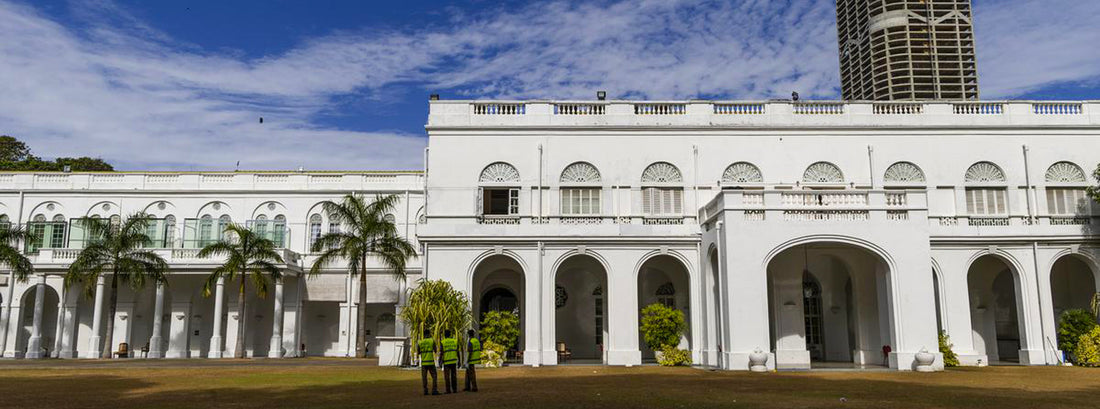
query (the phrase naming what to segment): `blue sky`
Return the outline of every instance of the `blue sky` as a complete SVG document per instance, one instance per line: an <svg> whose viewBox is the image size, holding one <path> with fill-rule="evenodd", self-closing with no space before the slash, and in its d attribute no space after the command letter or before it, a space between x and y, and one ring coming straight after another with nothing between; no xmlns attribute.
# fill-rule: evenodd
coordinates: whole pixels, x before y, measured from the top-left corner
<svg viewBox="0 0 1100 409"><path fill-rule="evenodd" d="M834 0L783 0L539 1L396 2L319 0L153 1L119 0L0 0L0 134L11 134L29 142L39 156L97 155L127 170L185 170L232 169L237 161L246 169L420 169L429 92L449 98L591 98L596 89L605 89L614 98L661 99L753 99L783 97L795 89L808 98L831 99L839 97ZM1100 1L1062 0L974 0L981 90L984 99L1100 99Z"/></svg>

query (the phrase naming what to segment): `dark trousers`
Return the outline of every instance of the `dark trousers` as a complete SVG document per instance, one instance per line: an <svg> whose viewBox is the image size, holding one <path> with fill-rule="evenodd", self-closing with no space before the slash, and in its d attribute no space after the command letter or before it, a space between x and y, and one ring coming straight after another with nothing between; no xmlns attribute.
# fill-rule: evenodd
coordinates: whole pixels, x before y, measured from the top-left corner
<svg viewBox="0 0 1100 409"><path fill-rule="evenodd" d="M457 364L445 364L444 367L445 387L447 392L457 392Z"/></svg>
<svg viewBox="0 0 1100 409"><path fill-rule="evenodd" d="M422 383L424 392L427 393L428 391L428 386L427 379L429 374L431 375L432 383L432 392L438 393L437 382L437 369L433 366L421 366Z"/></svg>
<svg viewBox="0 0 1100 409"><path fill-rule="evenodd" d="M476 377L475 364L468 364L466 368L465 386L465 390L469 391L471 390L476 391L478 390Z"/></svg>

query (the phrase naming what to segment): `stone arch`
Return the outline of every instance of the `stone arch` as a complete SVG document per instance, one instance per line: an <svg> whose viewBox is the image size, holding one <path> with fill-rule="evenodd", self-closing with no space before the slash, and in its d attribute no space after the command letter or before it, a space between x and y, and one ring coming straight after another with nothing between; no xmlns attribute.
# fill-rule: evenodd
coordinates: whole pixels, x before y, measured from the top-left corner
<svg viewBox="0 0 1100 409"><path fill-rule="evenodd" d="M727 185L755 184L764 182L762 173L757 166L749 162L743 161L733 163L726 168L723 173L721 179L722 184Z"/></svg>
<svg viewBox="0 0 1100 409"><path fill-rule="evenodd" d="M222 215L227 215L232 213L232 208L226 203L222 201L210 201L200 207L195 215L196 218L200 218L205 215L210 215L215 218L217 218Z"/></svg>
<svg viewBox="0 0 1100 409"><path fill-rule="evenodd" d="M937 260L934 257L930 260L933 277L933 286L938 327L938 331L947 331L949 327L949 314L946 313L947 309L945 296L946 292L942 270Z"/></svg>
<svg viewBox="0 0 1100 409"><path fill-rule="evenodd" d="M559 179L560 183L580 183L585 184L594 183L598 183L602 181L602 177L600 171L595 166L588 162L580 161L571 164L565 167L562 172Z"/></svg>
<svg viewBox="0 0 1100 409"><path fill-rule="evenodd" d="M33 216L42 215L47 220L52 220L53 216L66 213L63 205L56 201L43 201L32 208L28 215L28 220L33 220Z"/></svg>
<svg viewBox="0 0 1100 409"><path fill-rule="evenodd" d="M639 311L652 303L661 303L681 312L687 325L680 339L679 348L693 351L699 346L694 343L692 335L692 326L701 324L692 321L692 304L695 297L693 284L696 278L688 259L678 252L654 250L640 257L633 271L634 281L636 286ZM644 359L653 358L654 352L646 344L643 336L639 330L639 348Z"/></svg>
<svg viewBox="0 0 1100 409"><path fill-rule="evenodd" d="M282 202L273 200L268 200L256 206L252 212L251 219L257 219L262 215L269 219L273 219L278 215L284 215L288 213L286 206Z"/></svg>
<svg viewBox="0 0 1100 409"><path fill-rule="evenodd" d="M545 291L549 291L547 298L550 310L554 318L548 336L558 349L562 348L570 350L571 359L582 360L592 360L606 363L611 331L609 323L611 314L607 306L614 305L613 292L608 288L612 271L603 256L595 252L575 249L565 253L554 262L548 282L552 283ZM559 308L554 301L559 288L569 296L566 303Z"/></svg>
<svg viewBox="0 0 1100 409"><path fill-rule="evenodd" d="M1050 166L1045 173L1045 181L1048 183L1066 183L1070 184L1087 183L1088 181L1085 173L1081 167L1074 163L1069 161L1059 161Z"/></svg>
<svg viewBox="0 0 1100 409"><path fill-rule="evenodd" d="M112 201L99 201L92 205L84 215L88 217L93 217L97 216L106 218L112 215L120 215L121 207L116 203Z"/></svg>
<svg viewBox="0 0 1100 409"><path fill-rule="evenodd" d="M154 217L164 217L168 215L174 215L178 214L178 210L175 205L175 204L167 200L157 200L150 203L144 207L143 212Z"/></svg>
<svg viewBox="0 0 1100 409"><path fill-rule="evenodd" d="M997 285L1003 271L976 273L975 267L988 267L980 265L986 260L993 260L1003 266L1010 276L1013 293L1011 298L1015 321L1016 329L1015 334L1006 334L1017 336L1018 350L1029 349L1042 346L1029 345L1030 335L1036 328L1037 323L1031 322L1027 309L1033 292L1024 278L1023 272L1026 271L1014 256L1001 250L994 249L975 252L967 261L966 265L968 302L970 308L972 333L975 337L974 347L986 355L989 362L1006 360L1015 361L1020 356L1006 355L999 346L1002 332L997 329L996 315L987 316L990 308L989 301L998 302ZM990 288L988 293L975 294L978 285ZM994 359L991 352L996 352L998 358ZM988 277L975 277L976 274ZM995 315L997 306L993 305ZM1011 341L1011 337L1003 339Z"/></svg>
<svg viewBox="0 0 1100 409"><path fill-rule="evenodd" d="M835 184L844 183L846 179L843 173L838 166L830 162L824 161L818 161L808 166L805 170L802 179L802 183L811 184Z"/></svg>
<svg viewBox="0 0 1100 409"><path fill-rule="evenodd" d="M18 316L12 315L11 319L18 320L18 325L15 340L17 353L22 353L29 357L30 340L33 330L33 320L37 294L37 288L39 284L35 283L26 288L13 303L18 303L19 307ZM56 330L56 322L59 311L58 307L60 299L58 289L46 282L45 286L42 314L40 318L40 347L48 350L51 355L54 351L55 343L57 335ZM40 355L39 357L47 357L50 355Z"/></svg>
<svg viewBox="0 0 1100 409"><path fill-rule="evenodd" d="M810 235L792 239L776 246L766 256L761 267L768 277L766 287L769 309L768 325L779 368L809 368L815 359L846 362L856 365L892 365L883 359L881 349L883 345L891 345L894 351L907 351L911 349L904 345L903 328L899 325L900 307L895 301L897 295L896 264L892 256L879 246L859 238L840 235ZM815 349L806 340L811 312L805 309L803 295L807 273L820 283L821 290L830 301L812 314L829 316L814 334L822 340Z"/></svg>
<svg viewBox="0 0 1100 409"><path fill-rule="evenodd" d="M973 164L966 171L964 177L965 183L994 184L1006 183L1007 179L1004 172L1001 167L992 162L986 161L981 161Z"/></svg>
<svg viewBox="0 0 1100 409"><path fill-rule="evenodd" d="M683 179L681 171L674 165L668 162L660 161L648 165L643 171L640 178L641 184L673 184L682 183Z"/></svg>
<svg viewBox="0 0 1100 409"><path fill-rule="evenodd" d="M926 178L922 169L914 163L906 161L899 161L889 166L884 173L883 179L886 184L918 184L926 182Z"/></svg>
<svg viewBox="0 0 1100 409"><path fill-rule="evenodd" d="M1095 258L1088 254L1070 249L1065 249L1052 256L1046 268L1046 277L1048 281L1051 294L1051 305L1053 314L1052 321L1056 326L1061 313L1069 309L1083 309L1088 310L1091 306L1091 301L1094 294L1100 291L1100 269Z"/></svg>

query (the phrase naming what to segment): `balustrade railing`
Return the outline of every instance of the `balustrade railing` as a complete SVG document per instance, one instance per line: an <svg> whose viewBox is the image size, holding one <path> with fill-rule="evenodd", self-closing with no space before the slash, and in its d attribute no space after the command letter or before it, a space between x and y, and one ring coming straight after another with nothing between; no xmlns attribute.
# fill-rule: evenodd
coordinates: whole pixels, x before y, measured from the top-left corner
<svg viewBox="0 0 1100 409"><path fill-rule="evenodd" d="M563 104L554 104L554 115L604 115L606 111L606 104L582 104L567 103Z"/></svg>
<svg viewBox="0 0 1100 409"><path fill-rule="evenodd" d="M887 206L894 207L902 207L907 205L907 195L904 193L887 193L885 196L885 202Z"/></svg>
<svg viewBox="0 0 1100 409"><path fill-rule="evenodd" d="M561 216L559 220L561 224L566 225L590 225L601 224L604 219L598 216Z"/></svg>
<svg viewBox="0 0 1100 409"><path fill-rule="evenodd" d="M808 222L815 221L867 221L870 217L870 212L861 210L845 210L841 211L831 210L794 210L790 211L784 211L784 221Z"/></svg>
<svg viewBox="0 0 1100 409"><path fill-rule="evenodd" d="M845 113L845 103L825 102L807 102L805 103L794 103L792 106L792 111L794 114L807 115L840 115Z"/></svg>
<svg viewBox="0 0 1100 409"><path fill-rule="evenodd" d="M473 106L473 113L476 115L524 115L526 112L526 105L522 103L475 103Z"/></svg>
<svg viewBox="0 0 1100 409"><path fill-rule="evenodd" d="M907 115L924 114L924 103L874 103L872 110L873 114L882 115Z"/></svg>
<svg viewBox="0 0 1100 409"><path fill-rule="evenodd" d="M1079 115L1083 113L1083 104L1079 103L1032 103L1032 113L1039 115Z"/></svg>
<svg viewBox="0 0 1100 409"><path fill-rule="evenodd" d="M712 105L714 114L723 115L758 115L766 113L766 105L762 103L739 103L721 104L717 103Z"/></svg>
<svg viewBox="0 0 1100 409"><path fill-rule="evenodd" d="M999 115L1004 113L1004 103L953 103L953 113L960 115Z"/></svg>
<svg viewBox="0 0 1100 409"><path fill-rule="evenodd" d="M783 193L782 198L782 204L786 207L806 207L811 208L834 207L855 207L866 206L868 203L866 193L851 193L845 192L827 193L812 191L798 192Z"/></svg>
<svg viewBox="0 0 1100 409"><path fill-rule="evenodd" d="M668 103L644 103L640 104L634 104L634 113L637 115L682 115L687 113L686 104Z"/></svg>
<svg viewBox="0 0 1100 409"><path fill-rule="evenodd" d="M643 219L643 225L680 225L684 224L684 219L681 217L647 217Z"/></svg>
<svg viewBox="0 0 1100 409"><path fill-rule="evenodd" d="M967 219L970 226L1010 226L1010 218L1006 217L971 217Z"/></svg>

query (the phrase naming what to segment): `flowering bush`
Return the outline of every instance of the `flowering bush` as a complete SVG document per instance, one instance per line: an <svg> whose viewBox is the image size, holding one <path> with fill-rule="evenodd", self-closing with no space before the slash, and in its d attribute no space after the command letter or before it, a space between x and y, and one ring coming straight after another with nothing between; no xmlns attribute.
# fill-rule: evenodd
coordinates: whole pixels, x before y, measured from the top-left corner
<svg viewBox="0 0 1100 409"><path fill-rule="evenodd" d="M1076 361L1077 365L1095 367L1100 366L1100 326L1095 326L1087 333L1082 335L1079 339L1076 346Z"/></svg>
<svg viewBox="0 0 1100 409"><path fill-rule="evenodd" d="M503 366L505 349L502 345L489 341L485 341L482 346L482 364L487 368L498 368Z"/></svg>
<svg viewBox="0 0 1100 409"><path fill-rule="evenodd" d="M690 353L690 351L676 348L675 346L667 345L661 350L661 355L658 360L659 365L664 366L688 366L692 364Z"/></svg>
<svg viewBox="0 0 1100 409"><path fill-rule="evenodd" d="M646 343L652 350L664 350L667 346L676 347L679 343L680 337L686 328L684 317L682 312L659 303L655 303L645 307L641 312L641 323L640 328Z"/></svg>

